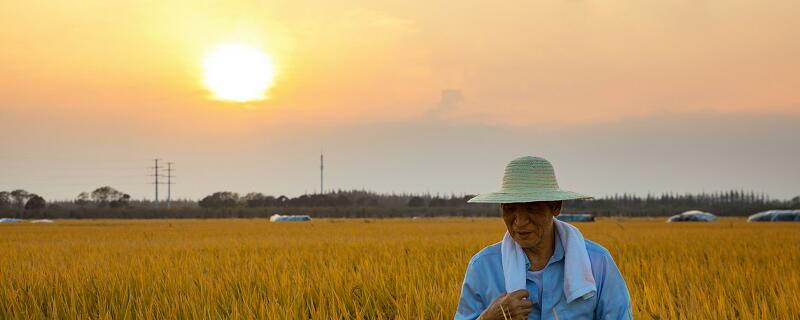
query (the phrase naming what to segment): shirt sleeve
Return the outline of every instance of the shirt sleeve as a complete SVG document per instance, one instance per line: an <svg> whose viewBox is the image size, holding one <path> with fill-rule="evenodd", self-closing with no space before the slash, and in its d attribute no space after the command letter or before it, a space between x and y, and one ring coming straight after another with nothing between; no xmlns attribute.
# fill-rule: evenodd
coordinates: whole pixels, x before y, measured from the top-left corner
<svg viewBox="0 0 800 320"><path fill-rule="evenodd" d="M478 269L474 261L469 264L467 269L463 283L460 297L456 313L454 317L455 320L477 319L486 308L482 300L478 290L480 279L477 275Z"/></svg>
<svg viewBox="0 0 800 320"><path fill-rule="evenodd" d="M596 311L595 319L611 320L632 319L631 303L629 293L625 282L613 259L610 254L606 254L604 260L604 272L601 280L598 284L598 290L599 296Z"/></svg>

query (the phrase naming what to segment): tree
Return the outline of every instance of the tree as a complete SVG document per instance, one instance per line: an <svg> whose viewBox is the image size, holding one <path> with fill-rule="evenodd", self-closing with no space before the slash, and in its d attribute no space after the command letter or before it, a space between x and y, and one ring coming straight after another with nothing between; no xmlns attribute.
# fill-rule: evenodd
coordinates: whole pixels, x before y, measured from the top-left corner
<svg viewBox="0 0 800 320"><path fill-rule="evenodd" d="M243 199L245 202L247 207L253 208L258 207L263 207L268 205L267 202L267 197L266 197L261 193L251 192L244 196Z"/></svg>
<svg viewBox="0 0 800 320"><path fill-rule="evenodd" d="M416 196L414 197L413 197L409 200L408 205L410 207L421 207L425 206L425 202L423 198Z"/></svg>
<svg viewBox="0 0 800 320"><path fill-rule="evenodd" d="M286 206L289 200L289 198L284 195L282 195L275 199L275 204L279 206Z"/></svg>
<svg viewBox="0 0 800 320"><path fill-rule="evenodd" d="M239 195L234 192L224 191L226 192L216 192L211 195L205 197L200 201L198 203L199 206L203 208L216 208L235 207L239 199Z"/></svg>
<svg viewBox="0 0 800 320"><path fill-rule="evenodd" d="M11 196L9 192L4 191L0 191L0 209L6 208L10 208L12 204Z"/></svg>
<svg viewBox="0 0 800 320"><path fill-rule="evenodd" d="M126 194L123 193L120 197L115 200L110 201L109 203L109 207L112 208L124 208L129 206L130 195Z"/></svg>
<svg viewBox="0 0 800 320"><path fill-rule="evenodd" d="M130 196L113 188L109 186L105 186L95 189L91 194L91 199L95 201L98 207L109 207L114 208L127 207L129 202Z"/></svg>
<svg viewBox="0 0 800 320"><path fill-rule="evenodd" d="M29 197L30 195L31 194L26 191L21 189L13 190L10 194L12 198L13 198L17 208L22 209L23 209L26 201Z"/></svg>
<svg viewBox="0 0 800 320"><path fill-rule="evenodd" d="M42 209L46 207L46 203L45 199L40 196L35 194L31 194L30 198L29 198L24 206L25 210L37 210Z"/></svg>
<svg viewBox="0 0 800 320"><path fill-rule="evenodd" d="M91 198L100 205L101 204L105 204L114 196L119 193L119 191L109 186L105 186L95 189L91 194Z"/></svg>
<svg viewBox="0 0 800 320"><path fill-rule="evenodd" d="M341 194L335 199L334 204L336 206L347 206L351 205L351 201L343 194Z"/></svg>
<svg viewBox="0 0 800 320"><path fill-rule="evenodd" d="M87 192L82 192L75 198L77 199L73 202L77 205L82 207L87 205L91 202L91 198L89 193Z"/></svg>
<svg viewBox="0 0 800 320"><path fill-rule="evenodd" d="M445 199L437 197L435 197L431 199L428 204L429 207L443 207L447 205L447 201Z"/></svg>

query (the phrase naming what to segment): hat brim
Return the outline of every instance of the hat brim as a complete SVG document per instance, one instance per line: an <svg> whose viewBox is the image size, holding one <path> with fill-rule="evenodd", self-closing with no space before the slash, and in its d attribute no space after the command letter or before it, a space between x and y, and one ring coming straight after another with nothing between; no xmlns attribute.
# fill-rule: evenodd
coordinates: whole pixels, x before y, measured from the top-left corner
<svg viewBox="0 0 800 320"><path fill-rule="evenodd" d="M544 201L558 201L584 199L592 199L591 196L564 190L556 189L552 189L548 190L539 190L527 192L496 192L481 194L474 197L467 201L469 203L520 203Z"/></svg>

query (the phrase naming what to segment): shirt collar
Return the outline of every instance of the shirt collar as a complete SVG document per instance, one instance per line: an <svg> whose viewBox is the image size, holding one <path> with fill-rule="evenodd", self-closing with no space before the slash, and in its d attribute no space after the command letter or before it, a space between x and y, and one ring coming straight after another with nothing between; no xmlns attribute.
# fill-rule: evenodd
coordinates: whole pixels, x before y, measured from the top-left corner
<svg viewBox="0 0 800 320"><path fill-rule="evenodd" d="M550 265L563 259L564 257L564 250L558 234L554 229L554 251L548 262L545 267L545 268ZM526 267L526 271L530 269L531 263L527 255L524 255Z"/></svg>

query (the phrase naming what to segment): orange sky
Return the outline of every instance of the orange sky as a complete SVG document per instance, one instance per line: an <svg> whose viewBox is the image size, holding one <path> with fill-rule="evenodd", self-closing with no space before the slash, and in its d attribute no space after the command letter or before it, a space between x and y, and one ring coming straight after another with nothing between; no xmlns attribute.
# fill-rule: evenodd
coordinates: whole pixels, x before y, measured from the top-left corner
<svg viewBox="0 0 800 320"><path fill-rule="evenodd" d="M520 2L450 1L316 1L308 2L230 1L207 2L161 1L155 2L55 1L34 5L24 1L0 1L0 134L48 142L89 155L104 149L81 140L125 141L141 149L135 153L141 160L196 140L212 142L233 141L244 146L279 145L281 131L304 137L304 132L385 123L439 124L445 126L490 126L570 130L665 114L713 113L797 116L800 112L800 41L800 12L793 1L573 1ZM202 57L216 44L239 41L263 48L276 60L277 80L269 93L270 99L245 106L211 100L201 78ZM0 161L26 163L25 157L8 155ZM4 142L3 147L26 149L17 142ZM35 158L46 153L31 151L27 155ZM235 153L232 157L248 157L247 153ZM315 142L311 149L324 147Z"/></svg>

